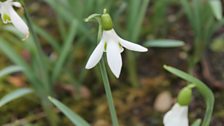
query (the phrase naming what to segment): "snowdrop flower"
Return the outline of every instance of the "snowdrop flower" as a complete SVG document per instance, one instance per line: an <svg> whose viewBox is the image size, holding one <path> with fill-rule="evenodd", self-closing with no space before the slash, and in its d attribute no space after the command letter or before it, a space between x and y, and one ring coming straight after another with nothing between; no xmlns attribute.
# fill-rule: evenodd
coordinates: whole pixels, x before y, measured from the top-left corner
<svg viewBox="0 0 224 126"><path fill-rule="evenodd" d="M22 19L16 12L13 7L14 5L14 7L18 7L19 8L23 6L18 2L13 2L13 0L7 0L3 2L0 2L0 12L2 20L4 24L12 23L16 28L17 29L22 33L24 34L25 38L28 38L29 34L29 29L25 22Z"/></svg>
<svg viewBox="0 0 224 126"><path fill-rule="evenodd" d="M185 87L180 91L178 95L177 102L172 108L171 110L166 113L163 119L164 126L189 126L188 113L188 105L190 104L192 97L192 88L196 87L195 86L194 84L191 84Z"/></svg>
<svg viewBox="0 0 224 126"><path fill-rule="evenodd" d="M166 113L163 120L164 126L189 126L188 113L188 106L182 106L177 103L172 107L172 109Z"/></svg>
<svg viewBox="0 0 224 126"><path fill-rule="evenodd" d="M88 69L90 69L94 67L99 62L102 57L104 52L106 52L107 60L109 66L113 74L118 78L120 75L121 70L122 66L122 60L121 53L123 52L124 48L134 51L142 52L146 52L148 49L144 47L134 43L128 41L123 39L117 35L113 28L113 24L110 15L105 12L101 17L101 21L103 30L102 37L99 43L91 55L87 63L85 68Z"/></svg>

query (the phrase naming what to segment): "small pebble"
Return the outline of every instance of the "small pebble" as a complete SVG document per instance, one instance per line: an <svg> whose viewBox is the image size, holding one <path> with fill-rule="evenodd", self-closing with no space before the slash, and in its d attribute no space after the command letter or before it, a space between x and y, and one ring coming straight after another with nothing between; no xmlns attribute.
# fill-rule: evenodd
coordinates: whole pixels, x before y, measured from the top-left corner
<svg viewBox="0 0 224 126"><path fill-rule="evenodd" d="M154 103L154 109L157 111L162 112L166 112L169 108L170 110L170 108L172 105L174 100L173 99L170 92L166 91L165 91L161 93L156 97L156 99Z"/></svg>

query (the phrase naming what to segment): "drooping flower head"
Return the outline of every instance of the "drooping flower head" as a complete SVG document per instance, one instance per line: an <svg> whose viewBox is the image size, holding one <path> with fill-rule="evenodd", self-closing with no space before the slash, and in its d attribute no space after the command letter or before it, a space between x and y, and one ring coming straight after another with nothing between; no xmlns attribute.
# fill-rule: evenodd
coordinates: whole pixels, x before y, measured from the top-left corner
<svg viewBox="0 0 224 126"><path fill-rule="evenodd" d="M190 85L186 87L181 90L178 96L177 102L171 109L171 110L166 113L163 119L164 126L189 126L188 113L188 105L190 104L192 96L192 89L194 86L195 85Z"/></svg>
<svg viewBox="0 0 224 126"><path fill-rule="evenodd" d="M144 47L134 43L130 42L119 37L113 28L113 24L110 16L108 13L104 12L105 13L101 15L101 19L102 27L103 31L101 39L99 43L91 55L86 65L86 69L90 69L94 67L99 62L103 55L103 52L106 52L107 60L109 66L112 72L117 78L120 76L122 65L122 59L121 54L125 48L133 51L144 52L148 51L148 49Z"/></svg>
<svg viewBox="0 0 224 126"><path fill-rule="evenodd" d="M188 115L188 106L182 106L177 103L172 107L172 109L166 113L163 120L164 126L189 126Z"/></svg>
<svg viewBox="0 0 224 126"><path fill-rule="evenodd" d="M3 2L0 2L0 12L2 20L4 24L12 23L15 27L17 29L22 33L23 33L25 37L26 39L29 35L29 29L25 22L22 19L16 12L13 7L17 7L19 8L23 6L18 2L14 2L13 0L7 0Z"/></svg>

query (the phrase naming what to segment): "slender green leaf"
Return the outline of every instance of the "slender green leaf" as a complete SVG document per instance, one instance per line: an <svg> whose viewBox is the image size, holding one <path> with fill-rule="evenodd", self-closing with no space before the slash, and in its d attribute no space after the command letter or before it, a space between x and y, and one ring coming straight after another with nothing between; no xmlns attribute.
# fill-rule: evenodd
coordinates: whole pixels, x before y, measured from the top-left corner
<svg viewBox="0 0 224 126"><path fill-rule="evenodd" d="M57 16L57 21L58 27L60 34L60 38L63 40L65 40L67 36L66 22L66 21L62 19L58 14Z"/></svg>
<svg viewBox="0 0 224 126"><path fill-rule="evenodd" d="M52 79L54 82L56 78L57 78L61 71L65 62L69 55L72 47L72 43L76 34L77 28L77 23L75 22L74 21L71 25L69 33L65 42L61 51L61 53L57 63L56 63L55 67L53 71Z"/></svg>
<svg viewBox="0 0 224 126"><path fill-rule="evenodd" d="M126 21L128 31L126 31L128 37L130 41L135 42L137 42L140 32L142 27L141 26L145 17L146 12L148 5L148 3L151 1L149 0L129 0L129 13L127 23ZM128 52L127 55L129 75L130 77L130 81L133 86L137 86L138 85L136 68L136 64L135 55L134 56L133 52Z"/></svg>
<svg viewBox="0 0 224 126"><path fill-rule="evenodd" d="M175 40L162 39L158 40L151 40L146 42L145 45L145 46L149 47L153 47L166 48L175 47L179 47L184 45L184 42L183 41Z"/></svg>
<svg viewBox="0 0 224 126"><path fill-rule="evenodd" d="M60 47L58 43L59 43L55 38L43 29L37 25L35 24L33 24L34 28L35 31L45 39L47 40L47 41L54 49L55 50L58 52L60 52Z"/></svg>
<svg viewBox="0 0 224 126"><path fill-rule="evenodd" d="M48 60L47 57L44 52L40 44L40 42L36 32L34 29L33 24L34 24L28 11L26 7L24 7L25 19L26 19L28 27L29 27L30 31L33 41L32 45L33 45L34 52L32 53L34 53L33 57L35 57L37 63L39 63L34 67L38 67L39 71L39 75L37 76L41 77L37 80L41 81L40 86L42 83L43 88L45 88L45 90L50 90L51 86L50 88L50 80L49 80L50 78L48 72L48 67L47 69L48 64ZM24 6L26 6L25 5L22 1L23 5Z"/></svg>
<svg viewBox="0 0 224 126"><path fill-rule="evenodd" d="M65 117L68 117L72 123L78 126L89 126L91 125L86 122L88 121L86 121L81 117L77 114L75 113L70 109L62 103L56 99L52 98L53 97L48 97L49 100L62 112L67 116Z"/></svg>
<svg viewBox="0 0 224 126"><path fill-rule="evenodd" d="M206 85L206 84L194 77L182 71L177 69L170 66L168 66L164 65L164 68L168 71L177 76L187 81L192 84L192 83L195 84L195 85L198 90L202 95L203 96L206 103L206 107L205 114L202 124L202 126L209 126L210 124L211 119L213 111L214 106L214 102L215 102L213 93Z"/></svg>
<svg viewBox="0 0 224 126"><path fill-rule="evenodd" d="M85 26L83 22L83 18L81 19L77 18L72 12L68 10L69 9L65 7L60 5L61 4L57 4L62 0L43 0L48 4L52 7L52 8L60 17L66 21L66 22L71 23L76 21L78 24L79 32L77 33L81 34L91 41L96 41L92 38L93 37L89 35L90 32L87 26L86 25ZM75 11L78 9L76 7ZM75 8L75 7L71 7L74 8Z"/></svg>
<svg viewBox="0 0 224 126"><path fill-rule="evenodd" d="M197 119L196 122L195 120L191 126L200 126L201 124L201 119Z"/></svg>
<svg viewBox="0 0 224 126"><path fill-rule="evenodd" d="M128 36L130 40L136 42L138 38L141 30L141 26L143 22L144 17L149 3L151 1L149 0L128 0L130 1L129 4L130 8L129 6L129 13L130 11L128 18L127 24L128 28Z"/></svg>
<svg viewBox="0 0 224 126"><path fill-rule="evenodd" d="M180 1L182 5L182 7L188 19L188 20L190 23L194 32L196 32L198 28L197 23L196 25L196 20L194 20L194 15L195 17L194 13L195 9L193 9L189 1L190 0L180 0Z"/></svg>
<svg viewBox="0 0 224 126"><path fill-rule="evenodd" d="M28 78L33 82L37 82L37 81L32 70L30 68L28 64L24 61L20 55L18 55L18 54L4 39L0 38L0 50L13 62L17 65L21 67L22 67L23 71ZM34 85L38 87L40 86L38 85Z"/></svg>
<svg viewBox="0 0 224 126"><path fill-rule="evenodd" d="M0 100L0 107L1 107L6 104L16 99L24 96L33 92L33 90L29 88L21 88L23 89L18 89L8 94L2 98Z"/></svg>
<svg viewBox="0 0 224 126"><path fill-rule="evenodd" d="M133 40L136 41L137 41L138 38L140 34L142 26L141 28L141 26L144 20L146 12L147 12L147 10L150 0L142 0L142 2L141 6L137 12L138 17L137 18L135 17L136 18L136 22L135 25L131 26L135 28L133 30L135 31L132 31L133 35Z"/></svg>
<svg viewBox="0 0 224 126"><path fill-rule="evenodd" d="M0 48L1 52L3 52L7 57L8 58L17 65L21 67L23 71L22 71L27 77L31 83L32 87L36 89L41 89L42 91L42 88L34 73L31 68L24 60L12 47L5 39L1 38L0 39Z"/></svg>
<svg viewBox="0 0 224 126"><path fill-rule="evenodd" d="M221 20L223 16L222 15L222 4L221 0L209 0L209 2L213 11L214 16L219 20Z"/></svg>
<svg viewBox="0 0 224 126"><path fill-rule="evenodd" d="M0 71L0 77L2 77L6 75L11 74L13 73L22 71L22 67L18 66L10 66L5 68L1 70Z"/></svg>

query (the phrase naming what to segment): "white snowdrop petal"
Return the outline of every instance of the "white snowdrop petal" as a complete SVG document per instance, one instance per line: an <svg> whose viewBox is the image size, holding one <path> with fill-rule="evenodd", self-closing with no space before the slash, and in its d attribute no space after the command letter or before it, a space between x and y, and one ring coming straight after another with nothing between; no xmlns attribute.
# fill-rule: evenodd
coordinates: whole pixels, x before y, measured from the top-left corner
<svg viewBox="0 0 224 126"><path fill-rule="evenodd" d="M163 119L164 126L189 126L188 115L188 106L180 106L177 102L172 108L171 110L166 113Z"/></svg>
<svg viewBox="0 0 224 126"><path fill-rule="evenodd" d="M12 2L12 5L19 8L23 6L18 2Z"/></svg>
<svg viewBox="0 0 224 126"><path fill-rule="evenodd" d="M100 42L94 50L89 59L87 63L85 68L88 69L90 69L94 67L95 65L96 67L96 65L100 60L103 54L104 50L104 43L105 43L102 39Z"/></svg>
<svg viewBox="0 0 224 126"><path fill-rule="evenodd" d="M8 10L11 20L12 24L21 32L25 35L25 37L29 36L29 29L27 25L26 24L22 19L15 11L12 7L9 7Z"/></svg>
<svg viewBox="0 0 224 126"><path fill-rule="evenodd" d="M120 41L119 41L122 46L130 50L134 51L143 52L147 52L148 50L148 49L142 46L128 41L121 38L120 37Z"/></svg>
<svg viewBox="0 0 224 126"><path fill-rule="evenodd" d="M114 30L115 29L110 29L112 30L104 31L103 32L102 38L106 39L117 40L119 37Z"/></svg>
<svg viewBox="0 0 224 126"><path fill-rule="evenodd" d="M106 48L107 56L107 61L110 68L113 74L118 78L119 78L121 70L122 64L122 60L120 52L120 48L118 44L116 42L110 41L108 42L107 43L107 50Z"/></svg>

